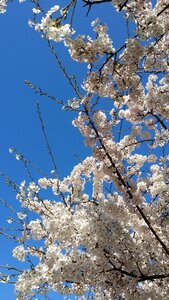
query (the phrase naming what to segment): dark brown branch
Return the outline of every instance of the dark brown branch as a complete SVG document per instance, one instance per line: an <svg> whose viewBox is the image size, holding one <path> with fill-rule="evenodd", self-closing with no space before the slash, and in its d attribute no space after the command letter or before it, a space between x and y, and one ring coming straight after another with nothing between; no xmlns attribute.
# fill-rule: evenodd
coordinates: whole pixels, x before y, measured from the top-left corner
<svg viewBox="0 0 169 300"><path fill-rule="evenodd" d="M108 153L106 148L103 143L97 130L94 124L91 119L88 111L86 107L84 107L85 109L86 115L88 116L89 122L96 135L96 136L98 139L100 143L100 144L104 151L111 164L111 165L115 170L115 172L120 180L123 186L127 189L127 185L121 175L112 159L111 155ZM127 190L128 195L129 193L130 198L134 198L133 197L129 190Z"/></svg>
<svg viewBox="0 0 169 300"><path fill-rule="evenodd" d="M103 3L110 2L113 0L102 0L98 1L94 0L95 1L89 0L83 0L84 3L85 1L84 8L86 6L90 6L94 4L98 4Z"/></svg>
<svg viewBox="0 0 169 300"><path fill-rule="evenodd" d="M86 14L87 17L93 4L98 4L107 2L111 2L111 0L105 0L95 1L85 0L81 0L86 3L83 5L83 7L88 6L88 10Z"/></svg>
<svg viewBox="0 0 169 300"><path fill-rule="evenodd" d="M168 256L169 254L169 250L161 239L156 232L152 226L150 222L145 215L142 209L137 205L136 206L136 207L138 211L144 220L150 230L155 237L161 245L162 247L165 251Z"/></svg>
<svg viewBox="0 0 169 300"><path fill-rule="evenodd" d="M167 5L158 13L157 12L157 16L161 15L165 10L169 9L169 4Z"/></svg>
<svg viewBox="0 0 169 300"><path fill-rule="evenodd" d="M144 140L136 141L127 145L126 145L122 148L121 149L121 150L125 150L124 149L133 145L142 144L140 143L149 142L154 142L154 139L146 139L148 140Z"/></svg>
<svg viewBox="0 0 169 300"><path fill-rule="evenodd" d="M141 282L149 280L152 281L158 279L164 279L169 277L169 274L155 274L153 275L143 275L139 278L138 282Z"/></svg>
<svg viewBox="0 0 169 300"><path fill-rule="evenodd" d="M119 272L124 275L134 278L138 278L138 282L149 281L147 280L151 281L160 279L164 279L169 277L169 274L160 274L146 275L141 272L141 276L137 277L139 276L137 275L132 272L128 272L128 271L121 268L116 267L114 263L111 261L109 252L105 249L104 250L103 249L104 253L105 256L108 260L110 264L113 268L113 269L106 270L106 272L118 271Z"/></svg>
<svg viewBox="0 0 169 300"><path fill-rule="evenodd" d="M151 115L157 119L157 120L165 130L168 130L168 128L160 118L157 114L156 116L152 111L151 114Z"/></svg>
<svg viewBox="0 0 169 300"><path fill-rule="evenodd" d="M125 7L128 2L128 0L127 0L122 4L118 6L120 6L119 11L120 11Z"/></svg>
<svg viewBox="0 0 169 300"><path fill-rule="evenodd" d="M102 141L96 127L90 117L87 107L84 107L86 115L88 116L89 122L95 133L99 141L101 146L105 153L105 154L110 162L114 170L115 168L115 172L123 187L125 188L130 200L133 200L134 196L133 195L129 189L129 186L124 180L118 169L113 161L112 157L111 156L107 151L107 150ZM141 208L137 205L136 204L136 208L141 216L144 220L150 230L156 239L160 244L164 250L167 255L169 255L169 250L161 239L151 225L150 221L147 218Z"/></svg>

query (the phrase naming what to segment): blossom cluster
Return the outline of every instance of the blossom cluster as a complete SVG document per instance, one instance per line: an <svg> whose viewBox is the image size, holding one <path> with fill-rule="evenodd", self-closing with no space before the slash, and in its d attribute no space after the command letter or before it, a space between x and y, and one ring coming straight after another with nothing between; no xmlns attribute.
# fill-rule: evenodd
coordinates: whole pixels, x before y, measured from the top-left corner
<svg viewBox="0 0 169 300"><path fill-rule="evenodd" d="M45 37L46 38L50 40L54 40L55 42L59 42L70 36L72 32L71 29L70 24L67 24L63 25L57 24L57 19L53 19L52 16L55 13L59 11L59 7L60 6L56 5L50 9L46 14L46 16L42 18L41 23L36 24L35 26L35 30L40 31L42 32Z"/></svg>
<svg viewBox="0 0 169 300"><path fill-rule="evenodd" d="M62 67L76 94L68 103L69 107L76 111L76 116L72 123L80 132L84 138L85 145L91 149L91 154L74 167L70 174L62 179L54 177L50 178L44 177L27 185L26 180L21 183L17 197L24 211L29 211L35 218L27 219L24 212L17 215L22 224L22 233L18 240L20 245L14 248L13 256L21 261L34 257L37 263L19 274L15 285L18 300L32 299L37 292L46 295L50 289L65 294L76 294L79 299L115 300L120 299L130 300L139 299L167 300L169 293L169 271L168 267L169 245L168 233L169 229L169 190L169 154L167 156L169 136L168 118L169 108L169 80L168 73L169 26L167 14L169 8L167 0L158 0L154 6L150 0L135 1L112 0L112 3L118 11L125 12L125 16L134 23L134 33L125 40L123 45L117 49L113 48L114 43L107 32L108 28L97 19L91 23L97 38L84 35L72 36L72 24L65 24L52 17L59 12L59 5L52 7L34 28L39 31L48 39L57 42L63 41L64 45L69 48L69 53L72 59L80 63L87 62L87 73L82 84L82 92L77 91L76 84ZM86 2L90 11L91 7L109 1L99 0ZM51 200L43 197L44 189L46 194L50 189ZM77 1L71 1L71 8ZM17 153L16 160L22 158Z"/></svg>
<svg viewBox="0 0 169 300"><path fill-rule="evenodd" d="M0 3L0 13L4 13L6 10L7 3L6 0L1 0Z"/></svg>
<svg viewBox="0 0 169 300"><path fill-rule="evenodd" d="M91 287L96 299L115 299L120 293L127 299L149 298L158 299L160 293L164 293L164 300L167 294L167 276L158 287L158 282L154 281L145 285L140 283L152 276L159 276L167 273L166 264L167 255L152 235L145 223L134 208L133 203L125 203L124 198L117 192L104 194L102 190L102 181L108 181L108 177L92 157L88 157L72 171L71 175L58 183L60 192L64 192L66 205L60 201L54 202L47 200L38 200L33 196L34 188L32 182L25 190L25 200L28 196L27 203L29 209L39 214L40 219L32 221L24 228L29 231L29 239L44 241L44 246L34 249L27 247L19 246L14 249L13 256L23 261L26 253L35 256L39 259L39 263L31 270L24 271L18 278L16 288L19 293L19 299L24 299L33 295L36 289L41 288L45 282L44 292L51 288L62 293L76 293L79 297L87 292ZM130 189L135 197L139 197L139 193L149 189L152 196L160 193L161 198L159 206L155 202L151 207L144 200L144 212L151 217L151 223L167 244L167 226L161 226L161 217L159 213L165 203L164 192L167 193L167 187L163 184L165 172L159 169L158 165L152 164L151 169L153 175L149 178L140 178L137 187L137 192ZM102 195L96 194L90 199L85 196L85 184L94 177L93 186L99 194L99 188ZM55 194L55 180L43 178L38 183L45 188L52 188ZM146 157L132 156L129 163L143 159L141 165L145 163ZM154 161L155 157L149 157L150 162ZM31 196L29 190L33 188ZM158 173L158 178L154 175ZM133 202L137 201L133 197ZM159 259L163 255L163 260ZM24 283L28 281L29 285ZM164 187L160 186L160 182Z"/></svg>
<svg viewBox="0 0 169 300"><path fill-rule="evenodd" d="M101 57L107 53L111 53L115 50L112 46L112 42L110 38L107 33L107 26L105 25L101 25L99 19L96 19L92 24L93 28L97 35L96 39L94 40L89 36L87 37L87 41L84 35L79 35L77 38L73 39L68 39L66 43L66 45L70 47L69 51L72 58L73 59L79 62L85 62L90 63L94 62L98 60L98 57Z"/></svg>

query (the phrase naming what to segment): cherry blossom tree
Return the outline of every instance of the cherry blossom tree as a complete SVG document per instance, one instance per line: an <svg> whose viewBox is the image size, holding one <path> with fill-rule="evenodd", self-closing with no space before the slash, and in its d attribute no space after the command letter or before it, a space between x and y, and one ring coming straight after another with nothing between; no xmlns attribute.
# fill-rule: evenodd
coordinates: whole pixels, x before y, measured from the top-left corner
<svg viewBox="0 0 169 300"><path fill-rule="evenodd" d="M13 256L23 262L27 259L31 267L23 266L23 271L13 267L8 267L15 280L16 296L18 300L33 299L38 293L47 295L50 290L62 293L66 295L75 294L78 299L118 300L126 299L169 300L169 186L169 157L168 150L169 130L168 125L169 103L169 63L168 59L169 49L169 4L167 0L152 1L148 0L78 0L67 1L66 6L60 7L56 4L46 12L39 1L34 0L33 17L28 24L42 34L43 39L47 41L75 94L74 98L65 103L58 101L64 108L75 111L74 125L83 135L85 145L91 148L92 154L74 167L72 171L67 177L60 179L59 175L40 178L37 183L23 181L17 189L17 197L22 209L16 216L20 224L21 231L15 236L18 246L13 249ZM106 2L127 20L133 23L133 34L116 50L106 25L106 20L94 19L91 25L95 38L77 33L73 27L73 16L78 13L78 5L84 5L84 20L97 5L104 6ZM54 47L57 42L62 42L73 60L86 65L86 75L80 89L64 68L58 57ZM51 189L56 200L43 198L43 190ZM27 81L27 85L43 96L48 96L39 88ZM1 281L11 282L11 275L1 272ZM1 0L0 7L2 14L6 9L7 1ZM9 150L26 163L25 159L13 149ZM37 218L29 219L33 212ZM36 257L36 263L30 264Z"/></svg>

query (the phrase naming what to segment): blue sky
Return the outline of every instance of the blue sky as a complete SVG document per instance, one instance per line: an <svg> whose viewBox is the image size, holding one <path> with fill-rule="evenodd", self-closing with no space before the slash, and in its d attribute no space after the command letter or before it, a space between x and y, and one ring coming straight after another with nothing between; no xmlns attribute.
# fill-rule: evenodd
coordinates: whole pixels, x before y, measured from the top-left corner
<svg viewBox="0 0 169 300"><path fill-rule="evenodd" d="M53 167L49 158L43 137L36 109L36 100L40 102L41 110L49 141L51 145L58 168L61 177L68 175L74 165L79 162L76 155L81 159L90 154L90 150L86 148L83 143L83 139L77 129L71 125L72 120L75 115L71 112L66 112L50 100L37 95L24 84L24 80L28 80L40 87L45 91L59 99L66 101L74 97L74 94L57 65L45 42L35 30L27 25L28 20L31 16L31 9L33 6L28 2L20 4L16 1L8 4L7 13L0 15L0 32L1 36L0 57L0 86L1 90L0 97L0 170L19 183L26 178L28 179L23 166L21 162L16 160L8 151L8 147L15 147L29 159L44 170L49 175ZM121 15L115 14L111 4L100 5L96 5L91 11L86 19L85 14L86 10L79 5L78 10L75 20L75 28L77 33L84 34L85 32L90 33L90 22L98 17L109 25L109 32L113 39L115 47L119 47L123 42L126 35L125 23L122 20ZM80 85L86 70L86 65L72 62L63 46L60 44L56 46L57 52L67 69L69 73L77 75ZM4 183L3 178L0 181L1 188L0 197L16 207L18 206L15 195ZM0 246L1 264L11 263L10 252L11 247L8 240L0 239ZM6 285L0 285L0 299L15 300L13 288ZM2 223L6 223L7 215L3 207L0 216ZM69 1L50 1L51 5L61 3L66 3ZM53 299L62 299L62 297L56 295ZM34 173L37 179L38 174Z"/></svg>

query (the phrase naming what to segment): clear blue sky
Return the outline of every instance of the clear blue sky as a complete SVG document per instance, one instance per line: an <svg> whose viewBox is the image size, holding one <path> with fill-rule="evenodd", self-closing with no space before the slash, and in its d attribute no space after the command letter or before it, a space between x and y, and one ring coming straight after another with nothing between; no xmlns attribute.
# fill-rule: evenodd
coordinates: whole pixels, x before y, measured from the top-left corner
<svg viewBox="0 0 169 300"><path fill-rule="evenodd" d="M53 167L47 152L36 110L36 101L39 100L44 121L47 133L58 167L59 173L61 177L68 175L72 168L78 161L74 154L78 155L81 160L90 152L83 144L83 139L77 129L70 125L75 113L62 111L60 107L48 100L37 95L23 83L26 78L50 94L66 101L75 95L69 86L58 67L44 40L40 36L40 34L36 32L27 25L28 20L31 15L31 9L32 5L28 2L20 4L16 1L8 4L7 13L0 15L0 32L1 36L0 57L0 156L0 169L14 180L19 183L27 177L22 164L14 159L8 151L8 147L14 147L41 168L49 175ZM79 4L78 12L75 18L75 28L77 33L84 34L85 32L90 33L90 22L98 17L109 25L109 29L110 34L113 38L115 47L119 47L124 40L126 33L125 24L117 13L115 14L111 4L101 5L96 5L91 11L87 19L85 16L86 9L80 7L81 0ZM86 69L86 64L80 65L70 60L66 50L60 45L56 45L57 52L70 74L75 73L78 77L80 83L82 83L83 74ZM0 264L11 263L10 252L11 246L7 240L0 239ZM0 197L17 207L17 202L15 199L15 195L4 183L2 179L0 181ZM15 298L12 288L6 285L0 285L0 299L14 300ZM5 211L2 207L0 215L2 223L6 222L7 216ZM65 5L69 1L50 2L51 6L62 2ZM62 297L57 295L51 299L62 299Z"/></svg>

